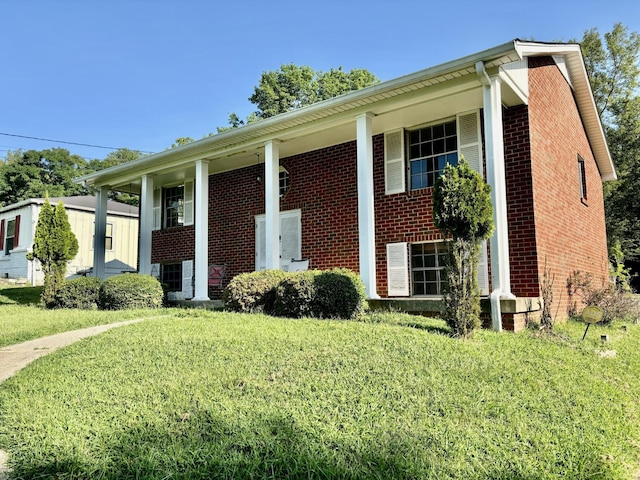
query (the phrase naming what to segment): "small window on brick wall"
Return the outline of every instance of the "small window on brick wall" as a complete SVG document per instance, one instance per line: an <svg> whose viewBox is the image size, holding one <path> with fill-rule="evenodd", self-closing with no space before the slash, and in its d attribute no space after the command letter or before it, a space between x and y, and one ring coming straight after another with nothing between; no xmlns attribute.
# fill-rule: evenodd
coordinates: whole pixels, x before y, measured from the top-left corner
<svg viewBox="0 0 640 480"><path fill-rule="evenodd" d="M161 275L162 283L166 284L168 292L176 292L182 290L182 263L175 263L171 264L163 264L161 267Z"/></svg>
<svg viewBox="0 0 640 480"><path fill-rule="evenodd" d="M578 172L579 178L580 196L581 200L587 200L587 190L586 177L585 162L583 158L578 154Z"/></svg>
<svg viewBox="0 0 640 480"><path fill-rule="evenodd" d="M436 243L419 243L411 245L411 269L412 295L417 296L442 295L443 288L445 281L443 272L444 266L449 249L448 242L438 242Z"/></svg>

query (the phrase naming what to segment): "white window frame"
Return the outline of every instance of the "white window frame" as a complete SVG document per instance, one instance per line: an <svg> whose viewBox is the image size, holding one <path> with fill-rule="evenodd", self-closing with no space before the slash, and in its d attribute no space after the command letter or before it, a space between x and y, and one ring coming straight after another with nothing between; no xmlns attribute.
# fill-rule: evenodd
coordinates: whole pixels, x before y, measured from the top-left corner
<svg viewBox="0 0 640 480"><path fill-rule="evenodd" d="M448 252L448 248L446 251L439 251L440 246L447 245L448 241L444 240L443 241L423 242L415 242L410 244L409 254L410 262L409 266L411 287L411 296L414 297L438 298L442 297L442 287L443 283L442 274L444 270L444 264L440 265L440 257ZM414 272L436 272L437 282L437 293L415 293L416 282L414 278ZM435 266L431 267L425 267L424 265L420 267L415 266L414 263L413 247L419 245L427 245L427 244L435 246L434 260ZM420 283L427 283L424 279Z"/></svg>
<svg viewBox="0 0 640 480"><path fill-rule="evenodd" d="M12 219L7 219L5 226L5 230L4 247L3 251L4 255L10 255L12 250L13 250L18 246L14 244L15 242L15 231L16 219L15 217ZM12 236L9 236L9 225L13 225L14 230ZM11 248L9 248L9 238L12 242Z"/></svg>
<svg viewBox="0 0 640 480"><path fill-rule="evenodd" d="M460 157L460 151L458 125L458 120L457 116L453 116L411 128L406 130L405 135L405 141L407 153L407 158L406 167L408 180L407 185L408 192L409 191L421 190L427 188L432 188L434 184L414 188L412 184L411 166L413 162L430 158L436 160L440 155L433 155L419 156L415 158L411 158L410 151L411 146L409 140L410 135L414 132L447 124L454 122L455 137L456 145L455 151L446 149L442 155L451 155L455 154L456 158L456 165ZM442 171L442 169L430 170L426 173L435 173L437 178Z"/></svg>

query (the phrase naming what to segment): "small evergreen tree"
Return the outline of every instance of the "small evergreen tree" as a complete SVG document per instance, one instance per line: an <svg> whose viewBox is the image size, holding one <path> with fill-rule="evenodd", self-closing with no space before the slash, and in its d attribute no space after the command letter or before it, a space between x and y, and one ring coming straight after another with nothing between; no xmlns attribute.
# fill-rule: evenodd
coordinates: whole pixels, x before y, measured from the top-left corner
<svg viewBox="0 0 640 480"><path fill-rule="evenodd" d="M477 270L479 261L481 241L493 235L493 209L490 196L491 188L478 173L472 170L463 157L457 166L447 165L435 185L433 214L435 225L447 235L452 237L448 258L444 271L445 281L443 288L444 316L453 336L465 338L469 337L480 324L480 298L477 280Z"/></svg>
<svg viewBox="0 0 640 480"><path fill-rule="evenodd" d="M64 281L67 264L78 252L78 242L70 226L65 208L61 200L54 209L50 203L47 197L41 209L35 232L33 251L27 255L28 260L39 259L44 275L44 285L41 298L44 305L49 308L55 306L57 289L61 286Z"/></svg>

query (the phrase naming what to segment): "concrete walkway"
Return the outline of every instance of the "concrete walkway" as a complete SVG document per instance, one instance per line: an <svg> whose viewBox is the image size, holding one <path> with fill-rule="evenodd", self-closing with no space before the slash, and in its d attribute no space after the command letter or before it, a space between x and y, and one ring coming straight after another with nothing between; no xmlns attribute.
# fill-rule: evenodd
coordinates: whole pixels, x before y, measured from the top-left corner
<svg viewBox="0 0 640 480"><path fill-rule="evenodd" d="M0 347L0 383L14 375L20 370L33 361L58 349L69 345L81 339L102 333L113 328L142 321L144 319L135 319L116 323L85 328L28 341L18 344L4 347Z"/></svg>
<svg viewBox="0 0 640 480"><path fill-rule="evenodd" d="M39 358L87 337L96 335L117 327L139 322L145 319L135 319L126 321L80 329L24 342L19 344L4 347L0 347L0 383L14 375L30 363ZM5 480L9 478L10 471L7 465L8 456L5 451L0 450L0 480Z"/></svg>

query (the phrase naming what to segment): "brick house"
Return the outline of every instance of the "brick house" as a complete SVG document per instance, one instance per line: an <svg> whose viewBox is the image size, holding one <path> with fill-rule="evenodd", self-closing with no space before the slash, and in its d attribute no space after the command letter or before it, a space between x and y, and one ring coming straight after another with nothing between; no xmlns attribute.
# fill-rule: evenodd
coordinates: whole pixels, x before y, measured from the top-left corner
<svg viewBox="0 0 640 480"><path fill-rule="evenodd" d="M208 264L226 264L227 277L261 268L289 268L292 259L310 258L312 269L346 267L359 272L372 302L392 301L408 310L431 311L440 294L441 255L446 249L445 239L432 223L432 185L445 164L463 157L491 184L496 231L484 249L478 280L491 312L493 329L521 329L526 314L539 309L540 289L545 267L555 276L554 309L559 317L565 316L569 305L565 283L572 270L591 272L597 279L608 277L602 182L616 176L591 92L579 45L534 43L516 40L472 55L102 171L78 179L95 188L102 205L109 189L133 189L141 194L139 271L157 274L180 296L198 301L218 297L220 292L207 286ZM95 225L103 224L104 212L98 207Z"/></svg>

